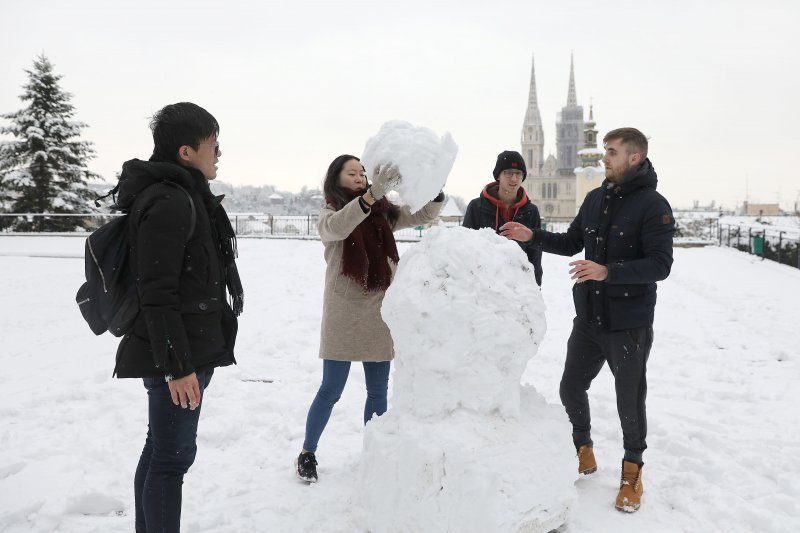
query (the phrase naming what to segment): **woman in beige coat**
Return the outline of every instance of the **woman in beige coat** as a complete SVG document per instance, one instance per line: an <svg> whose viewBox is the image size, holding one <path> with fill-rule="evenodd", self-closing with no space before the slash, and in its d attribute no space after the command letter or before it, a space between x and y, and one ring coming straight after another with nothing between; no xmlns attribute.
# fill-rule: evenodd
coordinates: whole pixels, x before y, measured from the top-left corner
<svg viewBox="0 0 800 533"><path fill-rule="evenodd" d="M364 168L357 156L341 155L330 164L324 183L326 206L321 210L318 226L327 265L324 291L320 346L320 357L323 361L323 381L308 412L303 449L295 462L297 478L307 482L317 482L315 453L319 439L329 419L333 406L339 399L346 383L351 362L363 362L367 392L364 414L364 424L375 414L380 415L386 411L390 362L394 356L392 339L388 328L381 318L380 309L385 292L391 282L399 258L393 232L433 221L442 209L444 197L443 192L413 216L407 207L400 208L390 203L384 196L399 184L401 177L396 167L390 165L375 169L373 184L369 186Z"/></svg>

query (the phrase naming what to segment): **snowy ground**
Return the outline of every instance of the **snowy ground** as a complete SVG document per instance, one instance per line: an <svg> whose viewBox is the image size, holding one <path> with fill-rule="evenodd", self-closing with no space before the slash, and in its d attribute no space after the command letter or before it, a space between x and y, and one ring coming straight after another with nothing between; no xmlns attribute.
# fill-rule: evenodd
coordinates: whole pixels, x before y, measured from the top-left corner
<svg viewBox="0 0 800 533"><path fill-rule="evenodd" d="M613 509L622 450L610 373L605 368L591 389L597 474L577 481L579 500L563 532L608 531L722 531L787 532L800 530L800 432L796 407L800 402L800 334L797 327L800 296L800 271L724 248L677 249L673 275L659 287L654 346L649 363L649 449L645 455L643 509L627 516ZM145 392L139 380L111 380L116 338L92 336L72 300L83 275L81 238L5 237L0 237L0 273L6 284L0 316L0 422L0 531L119 532L132 530L132 477L146 430ZM317 353L324 262L319 241L240 240L240 266L247 296L237 349L238 366L217 371L202 407L197 460L185 481L183 530L188 532L355 531L359 514L350 496L362 442L363 377L357 367L319 446L320 483L308 487L294 480L290 463L301 447L305 415L322 373ZM573 313L566 259L544 254L544 294L549 331L523 377L555 404L565 345Z"/></svg>

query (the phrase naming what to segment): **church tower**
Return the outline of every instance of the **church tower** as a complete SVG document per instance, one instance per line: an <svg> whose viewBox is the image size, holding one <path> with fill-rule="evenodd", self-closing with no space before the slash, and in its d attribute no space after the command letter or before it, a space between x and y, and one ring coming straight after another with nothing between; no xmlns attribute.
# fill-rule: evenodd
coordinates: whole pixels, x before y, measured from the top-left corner
<svg viewBox="0 0 800 533"><path fill-rule="evenodd" d="M583 149L579 150L577 154L580 161L580 168L575 168L576 180L576 214L583 200L588 192L600 186L604 178L604 168L601 161L605 151L597 147L597 136L596 123L593 116L593 107L590 102L589 121L586 123L584 132L585 142Z"/></svg>
<svg viewBox="0 0 800 533"><path fill-rule="evenodd" d="M528 105L523 124L521 134L521 141L522 155L526 165L529 176L541 176L543 161L544 139L543 128L537 98L535 76L534 61L532 57L530 83Z"/></svg>
<svg viewBox="0 0 800 533"><path fill-rule="evenodd" d="M557 121L557 167L559 176L574 176L574 170L579 164L577 153L584 146L584 127L583 108L577 104L574 70L574 59L571 53L571 61L567 105L561 111Z"/></svg>

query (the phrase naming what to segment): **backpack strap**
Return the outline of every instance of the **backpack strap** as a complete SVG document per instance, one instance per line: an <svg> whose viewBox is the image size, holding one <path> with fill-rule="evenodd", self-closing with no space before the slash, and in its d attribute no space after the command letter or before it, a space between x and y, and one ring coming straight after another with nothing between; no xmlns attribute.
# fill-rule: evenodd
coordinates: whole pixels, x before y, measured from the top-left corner
<svg viewBox="0 0 800 533"><path fill-rule="evenodd" d="M196 208L193 200L189 192L181 185L171 181L164 180L163 183L176 187L182 191L187 197L189 201L191 211L190 218L190 224L189 229L186 240L190 240L193 236L196 224Z"/></svg>
<svg viewBox="0 0 800 533"><path fill-rule="evenodd" d="M104 195L96 195L94 202L97 208L101 207L100 201L108 197L108 196L112 196L112 200L115 205L116 203L116 194L119 190L120 186L119 181L111 190Z"/></svg>

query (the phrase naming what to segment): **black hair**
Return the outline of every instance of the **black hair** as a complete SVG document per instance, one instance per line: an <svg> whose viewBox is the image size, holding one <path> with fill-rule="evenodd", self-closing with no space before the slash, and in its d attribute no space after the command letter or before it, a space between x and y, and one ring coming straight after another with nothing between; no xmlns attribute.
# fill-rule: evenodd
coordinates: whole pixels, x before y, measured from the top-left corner
<svg viewBox="0 0 800 533"><path fill-rule="evenodd" d="M323 186L323 191L326 201L332 205L338 211L352 200L352 195L339 185L339 177L346 163L351 160L361 161L355 155L344 154L335 158L331 163L326 173ZM395 223L399 217L400 211L398 207L390 203L390 207L387 213L387 218L391 224Z"/></svg>
<svg viewBox="0 0 800 533"><path fill-rule="evenodd" d="M153 153L150 159L154 161L163 161L176 162L178 158L178 151L181 146L187 145L197 149L201 141L208 138L219 134L219 123L208 111L197 105L187 101L168 105L156 112L151 119L150 126L153 136L154 146Z"/></svg>

